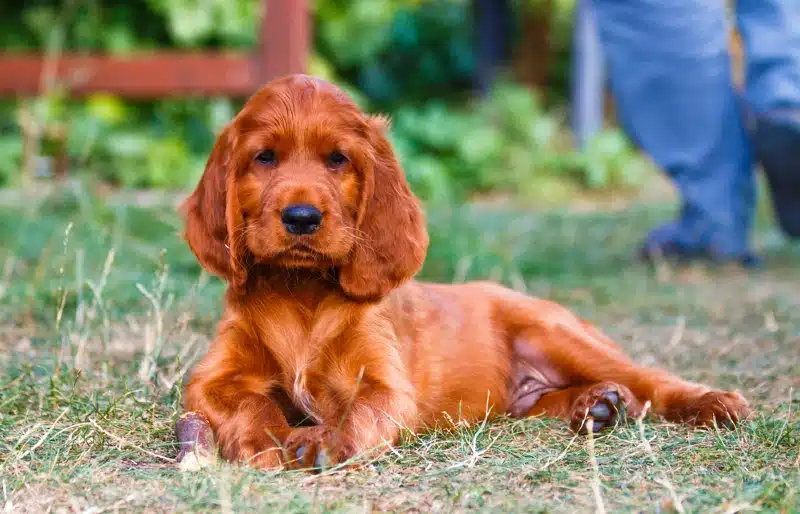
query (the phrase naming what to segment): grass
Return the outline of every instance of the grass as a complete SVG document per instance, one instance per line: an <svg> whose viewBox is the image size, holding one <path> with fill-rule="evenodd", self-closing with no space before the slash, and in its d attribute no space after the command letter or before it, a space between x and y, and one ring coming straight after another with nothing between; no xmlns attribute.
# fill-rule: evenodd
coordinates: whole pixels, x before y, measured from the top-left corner
<svg viewBox="0 0 800 514"><path fill-rule="evenodd" d="M528 292L567 303L611 334L639 361L664 366L688 378L742 390L757 408L757 416L735 431L697 431L648 419L589 439L574 437L562 423L542 419L504 420L403 439L402 444L361 471L316 476L285 472L260 472L222 464L187 474L176 469L172 424L179 411L181 379L207 343L220 309L221 284L203 274L177 234L181 226L171 206L145 208L101 198L76 187L37 197L20 197L0 208L0 504L9 512L203 511L244 512L481 511L514 512L800 512L800 401L800 267L800 247L782 244L767 224L759 230L758 244L768 258L765 271L647 268L632 262L632 249L649 227L670 214L667 209L641 205L618 213L525 212L475 206L430 211L432 248L422 276L427 279L449 281L491 277Z"/></svg>

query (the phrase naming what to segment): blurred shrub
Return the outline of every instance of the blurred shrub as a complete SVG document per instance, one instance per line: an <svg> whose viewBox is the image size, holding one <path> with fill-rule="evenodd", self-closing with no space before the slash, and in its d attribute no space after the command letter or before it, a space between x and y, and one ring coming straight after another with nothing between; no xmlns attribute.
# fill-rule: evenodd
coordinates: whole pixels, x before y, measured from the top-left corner
<svg viewBox="0 0 800 514"><path fill-rule="evenodd" d="M256 0L130 0L105 4L99 0L4 0L0 5L0 48L11 50L23 50L40 49L55 43L72 50L122 53L151 48L170 47L249 47L256 43L260 1Z"/></svg>
<svg viewBox="0 0 800 514"><path fill-rule="evenodd" d="M4 134L0 136L0 187L6 186L11 184L14 177L19 174L22 160L22 139L16 134Z"/></svg>
<svg viewBox="0 0 800 514"><path fill-rule="evenodd" d="M446 97L469 88L473 70L472 26L470 0L446 0L432 1L410 0L319 0L315 3L317 28L315 35L315 48L322 58L328 61L339 77L357 86L373 104L384 108L401 104L416 103L434 97Z"/></svg>
<svg viewBox="0 0 800 514"><path fill-rule="evenodd" d="M234 105L228 100L202 100L162 101L151 103L125 103L112 96L99 95L89 98L83 109L76 105L70 133L71 154L81 158L80 167L93 175L125 187L145 187L182 188L195 183L204 169L205 160L214 140L214 135L234 114Z"/></svg>
<svg viewBox="0 0 800 514"><path fill-rule="evenodd" d="M412 186L424 198L443 201L460 200L473 193L504 192L542 201L563 201L577 189L595 189L638 185L649 170L645 162L622 134L616 131L602 131L583 153L574 151L570 138L557 118L544 112L535 95L527 88L506 83L498 85L487 100L462 109L451 108L442 102L432 101L421 108L401 107L396 112L392 133L396 149L404 164Z"/></svg>

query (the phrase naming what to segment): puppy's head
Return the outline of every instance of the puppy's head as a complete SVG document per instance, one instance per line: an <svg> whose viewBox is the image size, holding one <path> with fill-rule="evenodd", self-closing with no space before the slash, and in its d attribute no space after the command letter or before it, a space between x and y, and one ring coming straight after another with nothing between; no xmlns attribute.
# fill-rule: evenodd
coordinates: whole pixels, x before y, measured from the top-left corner
<svg viewBox="0 0 800 514"><path fill-rule="evenodd" d="M387 139L388 119L363 114L344 92L324 81L299 74L275 80L254 95L218 138L196 190L181 207L186 217L186 240L203 267L228 281L233 290L242 292L255 265L279 268L315 268L336 271L343 292L356 300L376 300L420 271L428 245L424 217Z"/></svg>

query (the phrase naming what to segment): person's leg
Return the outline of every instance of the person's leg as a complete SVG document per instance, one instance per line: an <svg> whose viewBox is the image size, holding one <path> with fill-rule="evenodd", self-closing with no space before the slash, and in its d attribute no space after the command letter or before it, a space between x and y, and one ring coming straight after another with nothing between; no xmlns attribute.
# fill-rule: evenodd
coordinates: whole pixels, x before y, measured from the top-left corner
<svg viewBox="0 0 800 514"><path fill-rule="evenodd" d="M748 102L758 115L786 108L796 109L800 107L800 2L793 0L737 0L737 21L745 46L747 69L746 81Z"/></svg>
<svg viewBox="0 0 800 514"><path fill-rule="evenodd" d="M754 112L756 120L753 140L768 179L778 220L783 229L791 236L800 237L800 2L793 0L738 0L737 7L738 22L745 45L747 65L747 98Z"/></svg>
<svg viewBox="0 0 800 514"><path fill-rule="evenodd" d="M579 148L585 148L589 141L603 128L605 109L605 73L602 52L590 0L580 0L576 6L575 21L573 32L573 52L572 63L573 75L571 83L572 107L571 111L573 131Z"/></svg>
<svg viewBox="0 0 800 514"><path fill-rule="evenodd" d="M673 180L681 195L682 207L677 221L654 230L648 237L644 248L649 252L673 253L683 256L698 254L715 259L749 261L749 237L755 201L750 149L733 88L728 49L729 30L723 1L677 0L667 2L660 0L592 0L600 36L607 59L611 85L615 95L621 121L628 132Z"/></svg>
<svg viewBox="0 0 800 514"><path fill-rule="evenodd" d="M493 85L497 73L507 56L507 44L508 34L511 24L511 6L508 0L473 0L473 11L476 36L476 69L475 86L476 94L483 96L487 94Z"/></svg>

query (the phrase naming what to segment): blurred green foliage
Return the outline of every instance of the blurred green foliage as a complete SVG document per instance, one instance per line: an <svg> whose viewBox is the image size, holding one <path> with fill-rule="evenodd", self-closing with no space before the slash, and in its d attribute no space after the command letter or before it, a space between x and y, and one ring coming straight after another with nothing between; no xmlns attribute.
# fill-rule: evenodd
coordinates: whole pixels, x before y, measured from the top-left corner
<svg viewBox="0 0 800 514"><path fill-rule="evenodd" d="M414 188L424 199L448 202L461 200L472 194L501 191L538 199L558 199L577 188L601 188L638 183L645 169L633 150L618 132L603 133L587 153L574 152L560 119L545 108L537 95L525 87L501 83L490 98L476 102L469 98L473 70L471 2L467 0L313 0L316 25L311 72L339 83L367 110L389 112L394 118L392 137ZM184 188L195 184L219 128L231 118L241 104L241 99L214 98L132 102L110 95L96 95L81 101L68 100L58 89L25 105L39 120L67 127L68 149L73 169L124 187ZM131 0L111 5L95 0L5 0L0 7L0 51L99 51L117 54L159 48L246 48L256 44L260 0ZM22 148L19 119L20 102L0 103L0 185L13 183L19 176ZM574 0L555 1L554 28L561 50L568 40L568 21ZM542 9L542 0L516 0L516 9Z"/></svg>
<svg viewBox="0 0 800 514"><path fill-rule="evenodd" d="M473 54L471 8L469 0L422 1L416 0L323 0L316 2L317 31L315 35L316 51L336 70L336 76L357 86L376 107L384 108L411 103L418 104L430 98L445 98L459 92L468 91L473 71Z"/></svg>
<svg viewBox="0 0 800 514"><path fill-rule="evenodd" d="M20 173L20 169L22 157L22 142L21 138L12 135L0 136L0 186L12 183L13 178Z"/></svg>
<svg viewBox="0 0 800 514"><path fill-rule="evenodd" d="M410 183L423 198L445 201L462 200L471 193L510 193L538 201L562 202L575 192L576 188L599 188L638 185L649 168L619 131L602 132L583 153L574 150L557 117L545 113L541 104L528 88L501 82L486 100L463 109L455 109L442 102L428 102L422 107L400 107L395 114L393 137L396 150L404 163Z"/></svg>

